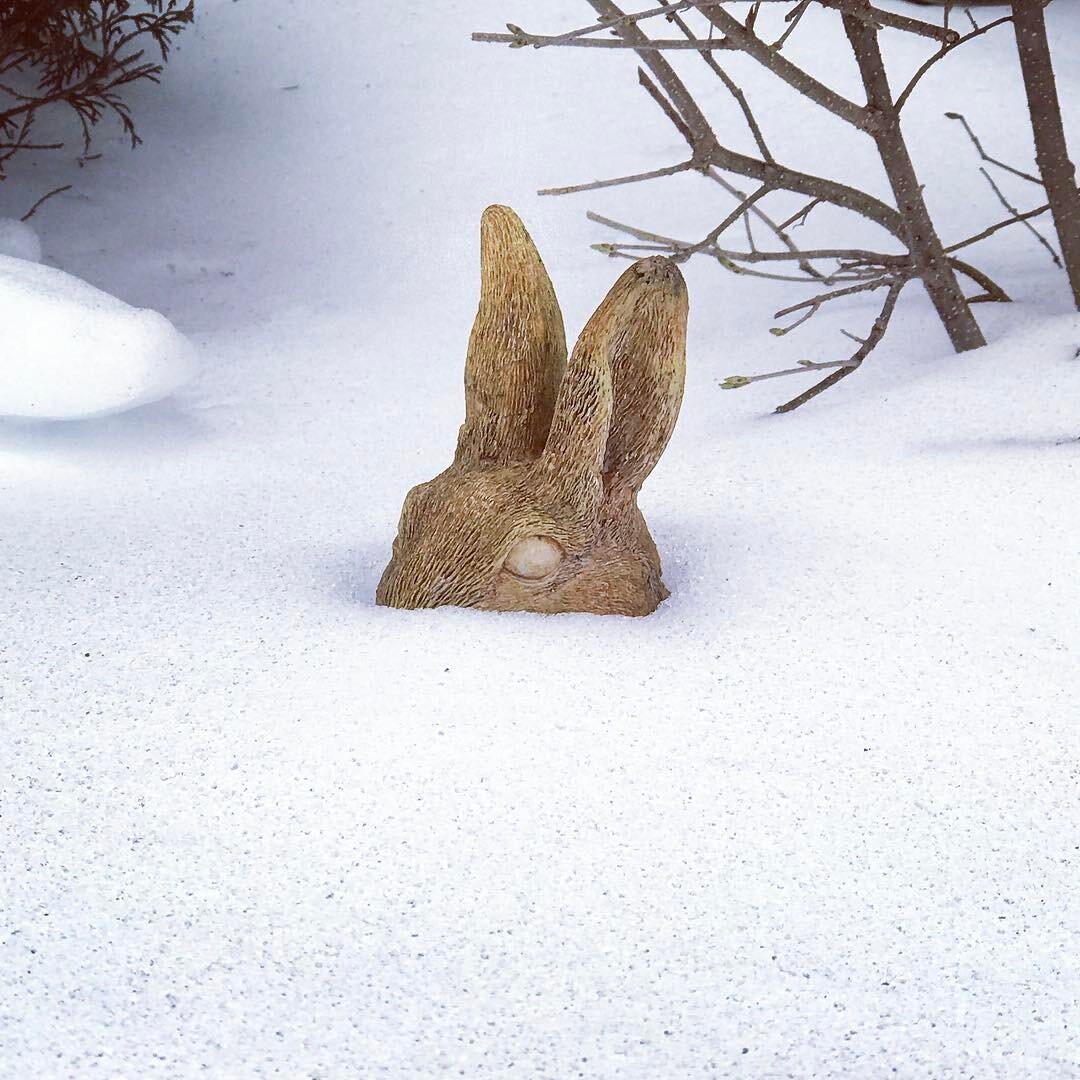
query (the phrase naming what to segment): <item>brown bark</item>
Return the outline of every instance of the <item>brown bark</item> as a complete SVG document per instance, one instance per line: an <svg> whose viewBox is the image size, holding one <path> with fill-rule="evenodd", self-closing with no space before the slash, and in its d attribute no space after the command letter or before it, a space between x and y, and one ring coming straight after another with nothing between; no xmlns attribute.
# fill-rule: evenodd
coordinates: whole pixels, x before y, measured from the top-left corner
<svg viewBox="0 0 1080 1080"><path fill-rule="evenodd" d="M1077 187L1074 165L1069 158L1041 0L1013 0L1013 21L1034 136L1037 166L1046 189L1066 271L1076 305L1080 310L1080 191Z"/></svg>
<svg viewBox="0 0 1080 1080"><path fill-rule="evenodd" d="M775 161L756 158L735 151L721 143L689 91L660 51L642 48L638 56L670 97L671 103L684 126L698 166L709 165L782 189L824 201L858 213L879 225L896 237L902 237L902 223L898 212L883 202L849 185L789 168ZM615 31L635 48L648 45L649 39L635 24L620 24ZM612 0L586 0L601 18L613 21L626 16ZM702 11L712 20L711 12Z"/></svg>
<svg viewBox="0 0 1080 1080"><path fill-rule="evenodd" d="M909 153L900 128L899 116L890 90L876 30L871 23L855 15L844 13L843 24L857 61L867 97L867 105L876 118L869 131L876 143L903 223L904 238L914 265L955 349L961 351L977 348L987 343L967 303L931 218Z"/></svg>

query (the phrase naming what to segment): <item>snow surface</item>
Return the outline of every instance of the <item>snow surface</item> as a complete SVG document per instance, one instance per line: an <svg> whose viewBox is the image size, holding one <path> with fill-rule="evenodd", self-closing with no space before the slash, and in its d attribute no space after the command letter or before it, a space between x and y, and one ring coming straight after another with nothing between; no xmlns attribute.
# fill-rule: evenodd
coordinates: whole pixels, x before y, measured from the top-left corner
<svg viewBox="0 0 1080 1080"><path fill-rule="evenodd" d="M79 419L106 415L160 400L185 383L194 373L194 357L191 345L159 312L137 309L61 270L0 254L0 323L5 329L0 348L0 416L40 419Z"/></svg>
<svg viewBox="0 0 1080 1080"><path fill-rule="evenodd" d="M575 332L622 268L586 248L612 235L584 220L585 209L694 238L729 208L715 187L695 177L553 201L533 189L674 162L685 151L637 86L629 55L472 46L467 32L514 21L544 33L584 23L590 13L578 2L340 5L355 21L312 22L307 4L205 0L161 87L134 88L144 145L129 156L118 133L82 171L52 154L21 163L2 191L8 213L75 178L35 216L48 262L175 321L208 359L197 380L170 399L116 416L51 425L0 425L0 707L3 759L0 883L0 1074L5 1077L384 1076L1080 1077L1080 842L1077 615L1080 610L1080 326L1060 277L1024 229L1005 230L972 254L1017 300L975 309L993 345L955 357L921 293L906 293L890 336L858 374L786 418L769 410L807 384L795 377L722 392L721 379L837 355L875 316L857 297L779 340L766 331L797 286L734 278L691 260L690 366L684 415L642 498L673 597L644 620L377 610L371 601L406 489L448 463L462 410L461 365L477 292L476 231L485 203L513 204L533 229ZM950 241L979 228L999 212L942 111L960 107L1006 161L1030 161L1009 37L985 35L974 64L929 78L910 104L917 162ZM865 148L732 59L786 157L882 189ZM1080 32L1080 10L1051 5L1058 41ZM1080 100L1080 70L1061 54L1062 99ZM832 55L820 20L801 56ZM902 42L894 62L914 66L928 46ZM814 68L851 93L851 71Z"/></svg>

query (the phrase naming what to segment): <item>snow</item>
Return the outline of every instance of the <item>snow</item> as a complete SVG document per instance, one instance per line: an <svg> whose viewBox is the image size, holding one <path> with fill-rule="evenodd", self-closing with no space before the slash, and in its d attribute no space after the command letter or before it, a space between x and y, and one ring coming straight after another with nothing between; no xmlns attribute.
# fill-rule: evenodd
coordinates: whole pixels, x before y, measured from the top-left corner
<svg viewBox="0 0 1080 1080"><path fill-rule="evenodd" d="M0 218L0 256L8 256L38 263L41 259L41 246L39 237L30 225L18 219L12 218Z"/></svg>
<svg viewBox="0 0 1080 1080"><path fill-rule="evenodd" d="M0 416L40 419L76 419L106 415L160 400L185 383L194 371L193 349L164 316L154 311L137 309L63 271L21 259L0 255L0 320L6 331L0 350Z"/></svg>
<svg viewBox="0 0 1080 1080"><path fill-rule="evenodd" d="M575 334L622 267L586 247L611 235L583 220L586 208L676 234L701 235L728 207L696 177L560 200L535 198L534 188L678 161L679 137L648 112L629 56L479 47L467 33L513 21L542 32L582 24L583 4L373 5L350 5L365 33L330 33L286 0L206 3L159 87L136 88L143 147L129 156L119 135L82 171L53 154L14 166L3 193L13 209L74 178L35 215L46 262L173 321L204 359L197 378L167 399L117 415L50 425L0 424L0 703L4 856L0 861L0 1077L162 1076L1011 1077L1080 1077L1076 614L1080 607L1080 324L1061 278L1026 231L1004 230L972 255L1017 301L975 308L991 346L956 357L920 292L905 292L893 329L862 370L803 409L779 418L770 409L808 384L795 376L724 392L721 379L836 356L877 312L857 296L779 340L767 330L796 287L738 278L691 260L690 364L683 417L642 498L673 596L646 620L377 609L372 602L406 489L449 463L462 410L461 365L476 299L478 214L489 201L512 204L533 230ZM963 94L943 75L912 99L917 161L951 239L977 230L998 212L941 112L958 104L1007 161L1029 160L1008 38L985 35ZM844 169L792 119L776 135L786 154ZM1077 66L1061 56L1062 100L1077 101ZM1053 4L1060 35L1079 32L1080 11ZM881 189L874 167L853 159L849 178ZM739 68L756 101L769 102L770 84Z"/></svg>

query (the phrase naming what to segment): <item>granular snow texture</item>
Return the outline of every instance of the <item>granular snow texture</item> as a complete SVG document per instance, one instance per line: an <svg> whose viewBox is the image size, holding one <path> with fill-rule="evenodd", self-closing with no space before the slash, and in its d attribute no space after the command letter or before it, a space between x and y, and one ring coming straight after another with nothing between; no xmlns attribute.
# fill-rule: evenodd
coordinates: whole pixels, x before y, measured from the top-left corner
<svg viewBox="0 0 1080 1080"><path fill-rule="evenodd" d="M1080 327L1060 278L1024 230L1004 230L979 257L1018 302L976 308L992 346L957 358L914 287L871 363L809 406L780 418L770 408L808 385L796 376L726 393L720 379L834 356L874 319L878 297L855 299L780 340L766 332L793 287L733 278L709 263L686 263L692 306L687 405L642 501L674 595L647 619L378 610L371 602L406 490L448 464L462 412L461 367L478 285L475 229L486 202L513 204L533 229L575 332L622 268L585 246L611 236L582 220L585 208L695 237L729 208L706 180L564 201L534 199L533 188L676 161L680 142L636 86L631 56L481 48L466 36L513 20L546 33L586 22L588 7L565 0L524 12L497 0L469 5L349 5L363 34L305 19L302 4L206 2L160 87L138 91L144 146L127 158L120 141L39 212L45 259L137 305L161 309L198 344L204 369L177 397L115 417L38 426L0 425L0 707L3 759L0 879L0 1076L7 1077L754 1077L1080 1077L1080 840L1077 619L1080 608ZM911 102L927 192L959 210L950 239L994 219L994 196L965 199L945 107L942 82ZM984 36L962 103L1009 160L1027 160L1008 37ZM64 163L42 154L8 182L27 197L59 185ZM1061 34L1080 31L1080 13L1052 5ZM1076 63L1062 57L1063 98L1076 100ZM818 129L786 121L792 146ZM854 158L849 179L880 182ZM903 62L933 46L905 43ZM761 110L773 90L752 83Z"/></svg>

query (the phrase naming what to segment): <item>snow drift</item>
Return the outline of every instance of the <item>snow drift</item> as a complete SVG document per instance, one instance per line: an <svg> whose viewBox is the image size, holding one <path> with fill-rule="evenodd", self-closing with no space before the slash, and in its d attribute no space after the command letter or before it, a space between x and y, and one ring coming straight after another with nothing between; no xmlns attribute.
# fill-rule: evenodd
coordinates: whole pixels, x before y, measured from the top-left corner
<svg viewBox="0 0 1080 1080"><path fill-rule="evenodd" d="M0 218L0 256L10 256L34 262L40 262L42 253L40 239L32 227L19 219L11 218Z"/></svg>
<svg viewBox="0 0 1080 1080"><path fill-rule="evenodd" d="M121 411L164 398L189 379L194 369L194 352L189 342L158 312L133 307L63 271L20 258L0 254L0 323L5 331L0 343L0 415L42 419L69 419L98 416Z"/></svg>

